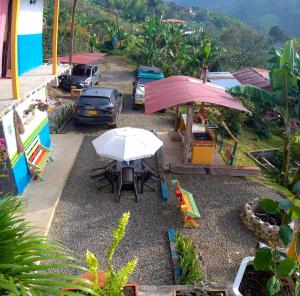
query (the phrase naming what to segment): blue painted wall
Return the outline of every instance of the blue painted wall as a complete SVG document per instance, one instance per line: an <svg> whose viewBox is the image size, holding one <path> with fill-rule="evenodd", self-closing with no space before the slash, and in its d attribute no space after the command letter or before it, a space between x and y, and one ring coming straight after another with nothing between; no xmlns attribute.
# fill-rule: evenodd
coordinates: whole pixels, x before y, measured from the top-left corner
<svg viewBox="0 0 300 296"><path fill-rule="evenodd" d="M39 34L18 35L18 62L19 70L18 74L21 75L25 72L26 72L43 64L43 59L42 37L42 33Z"/></svg>
<svg viewBox="0 0 300 296"><path fill-rule="evenodd" d="M24 154L22 154L22 155L12 170L14 175L15 182L17 189L17 193L22 193L31 180L33 175L29 172L26 159ZM42 129L39 134L40 140L42 145L48 147L48 149L51 145L49 128L49 124L47 123Z"/></svg>

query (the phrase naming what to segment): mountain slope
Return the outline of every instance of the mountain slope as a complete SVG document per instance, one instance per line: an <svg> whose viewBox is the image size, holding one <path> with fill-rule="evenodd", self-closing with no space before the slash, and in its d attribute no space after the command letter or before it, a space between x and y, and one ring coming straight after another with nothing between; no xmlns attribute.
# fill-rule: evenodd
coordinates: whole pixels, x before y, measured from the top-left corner
<svg viewBox="0 0 300 296"><path fill-rule="evenodd" d="M206 8L227 14L240 19L248 23L261 31L269 32L270 28L276 25L281 26L286 33L292 36L299 37L300 39L300 33L298 29L300 25L300 0L284 0L286 1L278 0L251 0L253 1L245 0L173 0L177 3L189 7L198 7L204 9Z"/></svg>

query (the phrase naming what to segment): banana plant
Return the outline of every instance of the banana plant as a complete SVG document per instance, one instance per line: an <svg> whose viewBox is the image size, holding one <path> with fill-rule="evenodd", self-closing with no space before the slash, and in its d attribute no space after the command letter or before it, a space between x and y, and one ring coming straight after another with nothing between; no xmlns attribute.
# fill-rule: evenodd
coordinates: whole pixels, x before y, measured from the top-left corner
<svg viewBox="0 0 300 296"><path fill-rule="evenodd" d="M300 118L300 59L295 49L293 39L287 42L282 50L273 49L270 51L271 57L269 61L270 65L270 78L272 89L272 93L256 87L248 85L237 86L229 90L230 93L235 96L248 98L258 105L268 105L272 107L274 111L279 114L283 124L284 130L283 136L284 142L284 158L282 168L282 182L284 186L287 186L289 182L290 147L291 146L292 138L297 131L297 122Z"/></svg>

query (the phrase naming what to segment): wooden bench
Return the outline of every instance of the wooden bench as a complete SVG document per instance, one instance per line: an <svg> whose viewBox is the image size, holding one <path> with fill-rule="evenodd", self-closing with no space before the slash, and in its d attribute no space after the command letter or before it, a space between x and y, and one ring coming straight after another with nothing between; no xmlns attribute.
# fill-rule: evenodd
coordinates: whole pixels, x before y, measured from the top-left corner
<svg viewBox="0 0 300 296"><path fill-rule="evenodd" d="M25 154L30 173L34 175L42 181L44 181L43 173L47 164L49 160L53 161L52 154L52 150L42 145L41 144L39 136L37 136L30 145L25 151Z"/></svg>
<svg viewBox="0 0 300 296"><path fill-rule="evenodd" d="M178 180L172 180L172 184L175 189L175 191L176 195L179 200L179 207L183 213L184 215L184 222L183 227L186 228L190 226L195 227L199 227L199 225L196 221L195 219L202 217L201 216L198 209L193 197L192 193L189 192L181 188L180 184L179 184Z"/></svg>

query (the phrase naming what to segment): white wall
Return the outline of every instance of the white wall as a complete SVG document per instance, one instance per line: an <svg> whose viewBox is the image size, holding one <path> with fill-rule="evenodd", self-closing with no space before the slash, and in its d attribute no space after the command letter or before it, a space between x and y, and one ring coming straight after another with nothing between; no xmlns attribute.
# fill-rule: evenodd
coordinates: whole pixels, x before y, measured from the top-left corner
<svg viewBox="0 0 300 296"><path fill-rule="evenodd" d="M46 119L48 115L47 112L41 112L35 108L35 115L33 116L24 117L24 110L28 109L29 105L33 103L37 99L45 100L46 97L45 88L42 89L35 93L33 95L26 99L16 107L16 109L22 120L25 129L25 133L20 136L23 142L32 134L42 121ZM8 154L11 159L17 151L17 147L16 143L14 126L13 119L13 111L9 111L2 119L3 128L6 142Z"/></svg>
<svg viewBox="0 0 300 296"><path fill-rule="evenodd" d="M42 33L43 23L43 0L36 0L35 4L30 4L30 0L21 0L20 3L20 7L18 25L18 35L20 35L37 34Z"/></svg>

